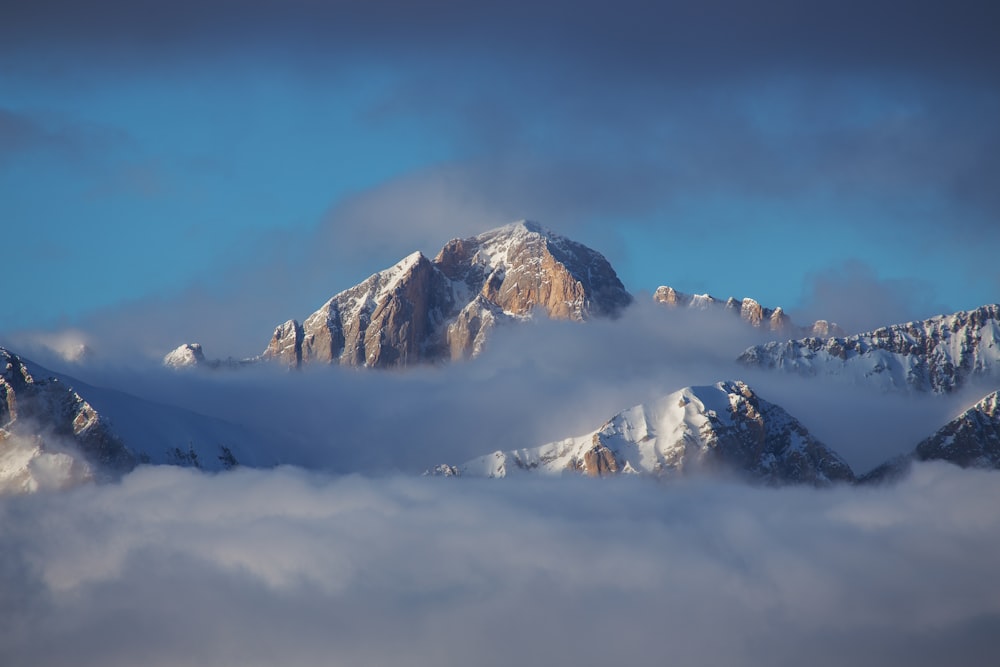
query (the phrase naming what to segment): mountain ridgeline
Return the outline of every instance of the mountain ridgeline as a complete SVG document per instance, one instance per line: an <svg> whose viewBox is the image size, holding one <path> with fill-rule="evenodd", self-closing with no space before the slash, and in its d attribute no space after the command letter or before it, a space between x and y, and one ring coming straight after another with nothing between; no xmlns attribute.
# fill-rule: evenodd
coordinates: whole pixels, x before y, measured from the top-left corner
<svg viewBox="0 0 1000 667"><path fill-rule="evenodd" d="M993 392L914 448L857 479L847 462L812 435L802 423L739 380L686 388L621 412L590 433L537 446L493 452L459 465L438 465L435 474L498 477L521 474L644 475L665 479L691 475L720 474L766 485L877 482L903 475L913 461L944 460L963 467L1000 468L1000 304L845 336L836 325L822 320L805 327L796 326L780 308L769 309L750 299L720 301L708 295L688 295L663 286L653 296L664 307L727 310L750 326L781 336L801 337L748 348L737 361L748 367L809 376L832 376L890 391L943 394L980 387ZM290 366L333 365L388 369L474 358L484 350L495 327L540 317L581 322L618 316L633 300L602 254L529 222L518 222L473 237L449 241L432 260L418 252L333 297L301 322L292 319L276 327L264 354L249 360L207 360L200 344L183 344L165 357L164 364L173 368L233 368L264 361ZM0 348L0 491L29 491L115 477L141 463L174 464L219 471L237 465L266 466L281 463L280 440L232 423L57 376Z"/></svg>
<svg viewBox="0 0 1000 667"><path fill-rule="evenodd" d="M294 366L316 363L382 368L403 367L416 363L464 359L479 355L491 331L500 323L528 318L538 311L550 318L581 321L596 317L614 317L633 300L609 263L600 253L529 222L518 222L474 237L449 241L432 261L418 251L356 286L337 294L301 323L292 319L277 327L262 357Z"/></svg>
<svg viewBox="0 0 1000 667"><path fill-rule="evenodd" d="M674 308L687 308L697 310L722 310L732 313L751 326L761 329L766 329L778 335L789 337L822 337L841 336L845 333L837 324L824 320L818 320L808 327L797 326L780 306L773 309L762 306L759 302L751 298L738 299L731 297L724 301L716 298L709 294L687 294L668 286L659 286L652 295L655 302Z"/></svg>
<svg viewBox="0 0 1000 667"><path fill-rule="evenodd" d="M0 348L0 491L31 491L43 487L62 487L90 479L104 479L130 470L136 463L134 455L110 428L106 420L74 389L42 369L34 366L4 348Z"/></svg>
<svg viewBox="0 0 1000 667"><path fill-rule="evenodd" d="M620 474L640 474L663 478L697 474L723 474L770 485L803 484L823 486L838 482L854 482L854 473L845 461L810 434L806 428L782 408L759 397L744 381L730 381L708 386L683 388L648 405L639 405L619 413L591 433L532 448L494 452L458 466L437 466L435 474L496 477L527 473L555 475L573 473L601 477Z"/></svg>
<svg viewBox="0 0 1000 667"><path fill-rule="evenodd" d="M1000 379L1000 305L994 304L967 311L933 317L926 320L883 327L870 332L844 337L819 338L811 337L783 342L773 342L749 348L738 359L743 365L809 376L837 376L888 391L910 391L946 394L956 391L971 383L996 384Z"/></svg>

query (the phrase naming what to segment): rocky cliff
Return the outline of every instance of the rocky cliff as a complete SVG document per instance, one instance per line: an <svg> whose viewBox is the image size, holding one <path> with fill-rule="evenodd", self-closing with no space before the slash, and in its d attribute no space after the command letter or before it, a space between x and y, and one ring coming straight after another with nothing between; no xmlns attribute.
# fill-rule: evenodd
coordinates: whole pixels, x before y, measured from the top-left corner
<svg viewBox="0 0 1000 667"><path fill-rule="evenodd" d="M539 314L550 318L582 321L592 317L614 316L632 301L608 261L599 253L530 222L518 222L470 238L452 240L431 260L418 252L333 297L301 323L294 319L277 326L262 357L295 366L310 362L384 368L477 356L495 326Z"/></svg>
<svg viewBox="0 0 1000 667"><path fill-rule="evenodd" d="M708 294L694 295L680 292L669 286L659 286L653 294L654 301L669 307L702 309L721 309L731 313L755 328L765 328L786 337L800 337L804 336L823 337L844 335L843 330L836 324L820 319L806 327L795 325L781 307L770 309L751 298L736 299L731 297L723 301Z"/></svg>

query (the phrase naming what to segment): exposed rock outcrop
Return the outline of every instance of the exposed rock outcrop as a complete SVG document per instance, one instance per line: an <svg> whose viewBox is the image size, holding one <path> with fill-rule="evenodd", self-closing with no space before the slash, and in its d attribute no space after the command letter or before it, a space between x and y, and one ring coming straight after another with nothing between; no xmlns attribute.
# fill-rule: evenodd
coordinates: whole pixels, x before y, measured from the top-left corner
<svg viewBox="0 0 1000 667"><path fill-rule="evenodd" d="M757 301L751 298L736 299L731 297L724 301L718 299L708 294L686 294L668 286L659 286L652 295L655 302L671 307L683 307L704 310L718 308L732 313L753 327L764 328L787 337L812 336L823 337L827 336L844 335L843 330L837 325L824 320L819 320L809 326L801 327L794 324L789 316L779 307L772 309L764 307Z"/></svg>
<svg viewBox="0 0 1000 667"><path fill-rule="evenodd" d="M477 356L484 347L491 331L498 325L539 314L556 319L583 321L595 316L614 316L632 301L609 263L599 253L527 221L501 227L472 238L451 240L432 261L417 251L389 269L376 273L357 286L335 295L300 325L293 319L277 327L262 357L295 366L309 362L385 368Z"/></svg>

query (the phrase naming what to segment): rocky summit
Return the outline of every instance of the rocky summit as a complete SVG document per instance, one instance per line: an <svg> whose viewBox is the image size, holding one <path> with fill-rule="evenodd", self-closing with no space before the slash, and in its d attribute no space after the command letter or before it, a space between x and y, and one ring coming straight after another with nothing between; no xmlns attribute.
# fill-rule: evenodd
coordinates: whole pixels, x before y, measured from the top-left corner
<svg viewBox="0 0 1000 667"><path fill-rule="evenodd" d="M654 291L653 300L668 307L702 310L720 309L732 313L751 326L766 329L784 336L794 337L801 336L827 337L844 335L844 331L836 324L825 320L818 320L809 326L802 327L795 324L780 306L773 309L762 306L759 302L751 298L736 299L732 296L725 300L718 299L709 294L688 294L667 286L660 286Z"/></svg>
<svg viewBox="0 0 1000 667"><path fill-rule="evenodd" d="M517 222L470 238L452 240L431 260L418 251L351 288L337 294L304 321L290 320L277 326L262 357L295 366L316 363L385 368L403 367L418 363L475 357L482 351L491 331L500 323L529 318L537 314L556 319L583 321L595 317L616 316L632 299L603 255L531 222Z"/></svg>
<svg viewBox="0 0 1000 667"><path fill-rule="evenodd" d="M533 448L494 452L458 466L437 466L435 474L498 477L530 472L548 474L576 473L599 477L628 473L667 477L700 473L719 472L770 485L797 484L826 485L837 482L854 482L854 474L846 462L815 438L799 422L780 407L761 398L743 381L728 381L709 386L683 388L649 405L638 405L615 415L596 431Z"/></svg>

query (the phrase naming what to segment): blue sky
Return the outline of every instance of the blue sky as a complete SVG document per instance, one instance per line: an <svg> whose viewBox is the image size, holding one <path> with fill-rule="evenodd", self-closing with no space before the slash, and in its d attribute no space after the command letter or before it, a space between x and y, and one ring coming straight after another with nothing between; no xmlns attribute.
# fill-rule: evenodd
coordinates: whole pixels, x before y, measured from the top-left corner
<svg viewBox="0 0 1000 667"><path fill-rule="evenodd" d="M432 254L446 241L520 218L535 219L606 254L631 292L650 292L659 284L721 296L749 296L800 315L863 324L921 317L998 301L1000 226L1000 54L997 11L986 2L762 3L553 3L366 2L103 2L73 9L44 1L8 10L0 30L0 212L6 288L0 340L28 332L128 330L147 341L149 355L186 340L211 341L218 355L259 352L275 323L307 315L332 295L417 248Z"/></svg>

